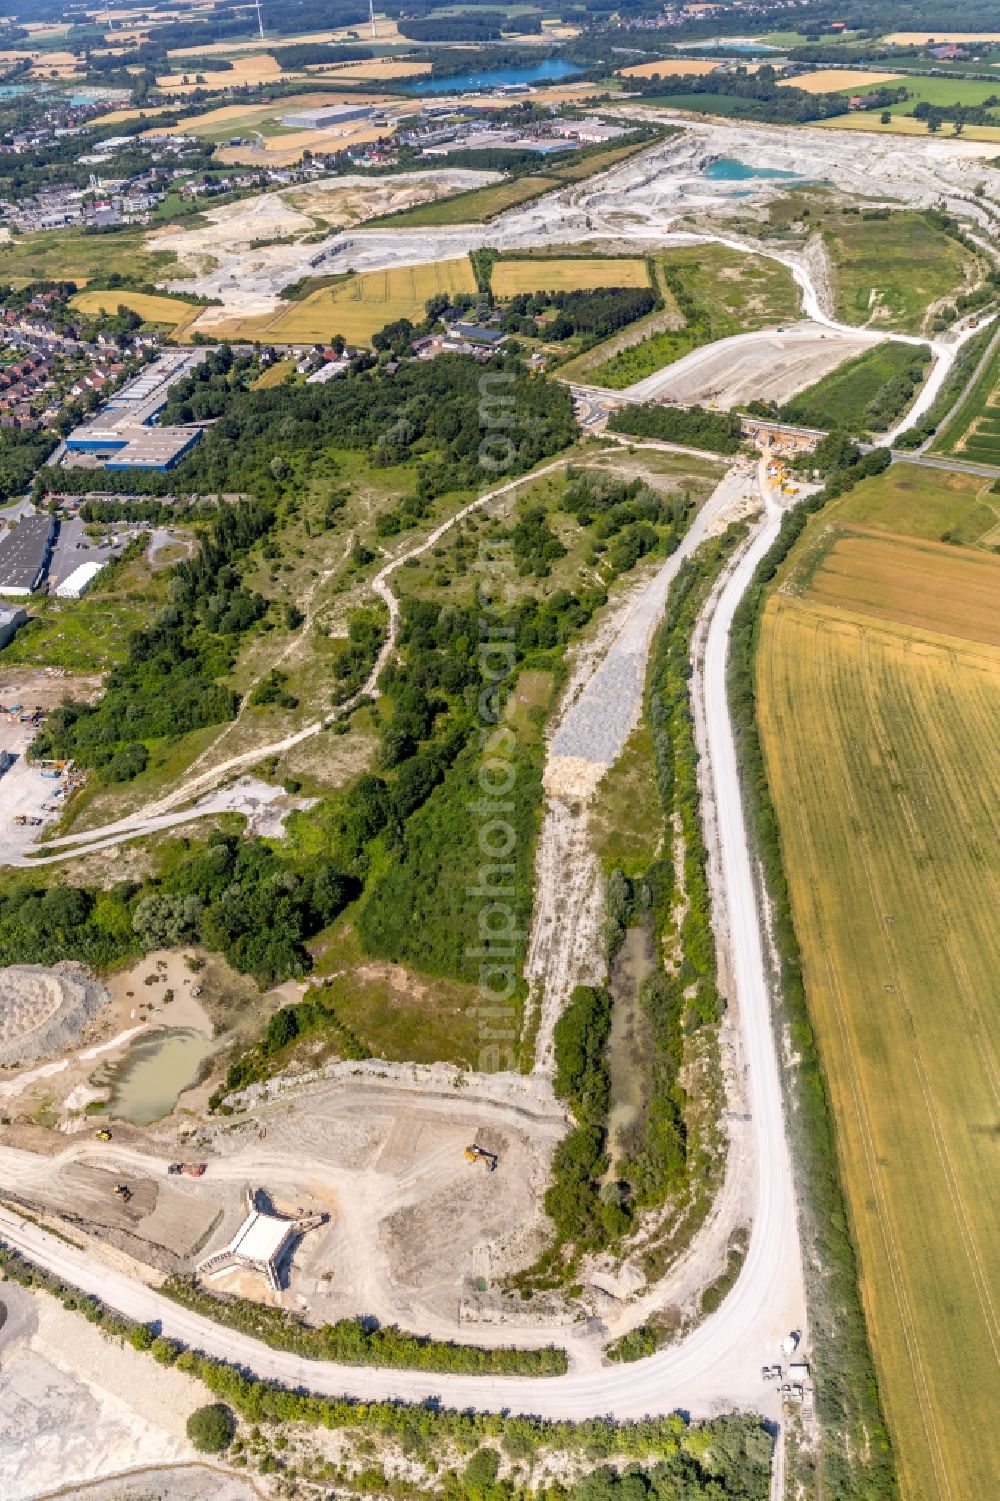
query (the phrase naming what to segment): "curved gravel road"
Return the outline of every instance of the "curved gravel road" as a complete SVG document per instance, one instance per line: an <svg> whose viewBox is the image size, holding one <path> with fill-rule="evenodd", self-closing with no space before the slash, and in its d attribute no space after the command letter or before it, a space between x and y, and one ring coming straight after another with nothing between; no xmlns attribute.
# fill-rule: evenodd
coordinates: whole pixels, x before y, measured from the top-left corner
<svg viewBox="0 0 1000 1501"><path fill-rule="evenodd" d="M726 690L726 662L732 617L757 564L776 537L782 513L765 488L765 512L746 551L721 592L707 636L704 675L715 800L722 844L726 926L732 951L734 996L743 1035L757 1159L756 1210L747 1258L737 1282L718 1310L681 1342L635 1364L576 1370L555 1378L487 1378L341 1366L276 1351L172 1303L152 1289L113 1270L86 1251L70 1246L7 1208L0 1208L0 1238L55 1274L133 1318L159 1323L164 1332L219 1358L240 1363L263 1378L360 1399L438 1400L452 1407L510 1411L577 1420L599 1415L631 1419L681 1408L699 1417L742 1406L778 1417L778 1395L760 1380L760 1364L775 1358L780 1337L805 1320L795 1206L755 891L744 822Z"/></svg>

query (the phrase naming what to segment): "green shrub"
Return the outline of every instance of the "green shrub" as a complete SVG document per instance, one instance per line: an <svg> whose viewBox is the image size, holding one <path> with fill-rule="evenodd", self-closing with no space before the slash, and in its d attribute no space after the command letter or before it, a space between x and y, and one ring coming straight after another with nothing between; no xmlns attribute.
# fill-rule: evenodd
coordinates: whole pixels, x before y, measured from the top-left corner
<svg viewBox="0 0 1000 1501"><path fill-rule="evenodd" d="M231 1442L234 1430L234 1422L230 1409L222 1403L203 1405L189 1415L186 1426L187 1435L194 1448L200 1452L214 1454L223 1452Z"/></svg>

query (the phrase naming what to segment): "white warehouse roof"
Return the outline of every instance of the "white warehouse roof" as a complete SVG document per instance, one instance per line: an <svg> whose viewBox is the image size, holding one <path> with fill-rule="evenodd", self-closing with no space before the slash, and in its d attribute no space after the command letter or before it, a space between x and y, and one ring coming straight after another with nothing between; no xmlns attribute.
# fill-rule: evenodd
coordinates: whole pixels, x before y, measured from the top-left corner
<svg viewBox="0 0 1000 1501"><path fill-rule="evenodd" d="M79 598L87 589L105 565L104 561L98 562L92 561L81 564L61 583L56 588L56 597L72 599Z"/></svg>

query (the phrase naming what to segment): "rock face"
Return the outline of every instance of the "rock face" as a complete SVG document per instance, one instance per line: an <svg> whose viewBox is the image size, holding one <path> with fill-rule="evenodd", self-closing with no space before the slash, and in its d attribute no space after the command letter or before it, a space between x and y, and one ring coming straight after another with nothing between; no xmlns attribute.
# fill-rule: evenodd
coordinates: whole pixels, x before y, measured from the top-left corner
<svg viewBox="0 0 1000 1501"><path fill-rule="evenodd" d="M85 1026L110 997L107 991L81 966L66 961L51 968L35 965L0 967L0 1065L11 1065L31 1061L59 1051L73 1043Z"/></svg>

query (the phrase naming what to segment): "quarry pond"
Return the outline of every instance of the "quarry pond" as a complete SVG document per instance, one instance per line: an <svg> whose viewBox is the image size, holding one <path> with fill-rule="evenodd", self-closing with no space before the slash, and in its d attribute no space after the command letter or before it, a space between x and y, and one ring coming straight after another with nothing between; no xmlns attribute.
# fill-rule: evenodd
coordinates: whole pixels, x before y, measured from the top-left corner
<svg viewBox="0 0 1000 1501"><path fill-rule="evenodd" d="M182 1093L199 1082L217 1045L203 1033L192 1028L164 1028L147 1033L132 1040L119 1062L104 1067L94 1084L110 1090L106 1109L111 1116L139 1126L149 1125L169 1114Z"/></svg>

